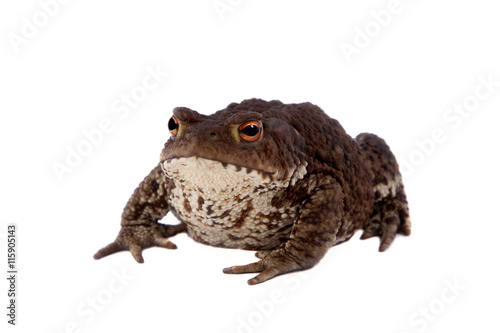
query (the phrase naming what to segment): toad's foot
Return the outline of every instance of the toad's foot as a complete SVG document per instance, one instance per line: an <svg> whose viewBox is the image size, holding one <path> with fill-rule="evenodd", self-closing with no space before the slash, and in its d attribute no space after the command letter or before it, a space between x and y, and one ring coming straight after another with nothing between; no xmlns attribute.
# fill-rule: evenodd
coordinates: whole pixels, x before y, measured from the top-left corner
<svg viewBox="0 0 500 333"><path fill-rule="evenodd" d="M279 275L312 267L312 264L303 262L298 258L295 257L290 253L286 251L286 247L282 246L272 251L259 251L255 254L258 256L264 256L267 252L267 255L257 262L246 265L228 267L223 270L224 273L229 274L256 273L260 273L255 277L247 281L249 285L253 285L261 283Z"/></svg>
<svg viewBox="0 0 500 333"><path fill-rule="evenodd" d="M397 233L407 236L411 234L411 223L409 217L408 208L405 197L402 199L398 197L393 198L388 198L375 204L374 206L374 210L368 222L364 227L364 231L360 239L367 239L373 237L380 237L380 242L379 251L382 252L388 248L395 238Z"/></svg>
<svg viewBox="0 0 500 333"><path fill-rule="evenodd" d="M165 225L157 223L153 224L143 225L123 225L115 241L100 250L94 255L94 259L100 259L111 254L122 251L130 251L135 260L139 263L143 263L144 261L141 250L155 246L171 249L177 249L176 245L171 242L168 238L186 230L186 226L184 224L174 225Z"/></svg>

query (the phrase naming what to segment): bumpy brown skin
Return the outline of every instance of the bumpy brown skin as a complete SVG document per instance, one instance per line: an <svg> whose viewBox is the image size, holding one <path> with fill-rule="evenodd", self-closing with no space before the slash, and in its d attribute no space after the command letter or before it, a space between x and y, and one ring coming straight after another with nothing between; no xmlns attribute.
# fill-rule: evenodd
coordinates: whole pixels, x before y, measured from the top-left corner
<svg viewBox="0 0 500 333"><path fill-rule="evenodd" d="M284 224L285 236L266 235L258 244L254 240L264 234L256 233L246 240L232 237L240 248L255 250L260 261L248 265L225 268L224 273L259 273L248 284L260 283L280 274L310 268L320 261L330 247L347 240L359 229L365 229L361 239L377 236L381 238L380 251L385 251L398 233L410 235L410 224L408 206L396 159L383 140L372 134L360 134L354 141L336 120L330 118L318 107L309 103L295 104L284 104L278 101L251 99L238 104L234 103L210 116L203 115L186 108L176 108L173 113L179 121L179 132L166 143L161 155L161 161L137 188L124 209L120 233L115 241L95 254L95 260L122 250L129 250L138 262L143 262L142 249L157 246L171 249L176 247L167 239L181 232L186 232L197 241L216 246L231 247L222 243L212 243L195 235L191 223L182 220L183 212L192 213L192 206L184 204L175 206L172 194L174 187L183 185L165 176L161 169L163 163L181 157L198 157L221 162L225 166L230 164L258 171L263 175L286 178L306 164L307 174L277 193L271 201L272 208L283 208L292 219L289 225ZM262 135L256 142L245 142L238 138L238 126L250 120L261 121L263 130ZM157 223L170 211L181 220L181 224L174 226ZM248 216L248 210L240 214L233 228L241 228ZM270 229L274 219L280 219L280 214L265 216ZM265 223L252 220L253 224ZM200 197L200 209L204 200Z"/></svg>

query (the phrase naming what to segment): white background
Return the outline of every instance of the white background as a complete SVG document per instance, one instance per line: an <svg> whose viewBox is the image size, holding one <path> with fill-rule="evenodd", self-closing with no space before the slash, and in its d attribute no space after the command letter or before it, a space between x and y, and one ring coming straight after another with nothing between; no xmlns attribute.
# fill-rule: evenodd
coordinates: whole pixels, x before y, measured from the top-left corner
<svg viewBox="0 0 500 333"><path fill-rule="evenodd" d="M3 277L0 292L1 331L16 332L232 332L493 332L499 330L499 222L498 131L500 99L499 7L492 1L459 1L401 0L389 18L381 14L392 6L390 1L291 1L221 0L231 8L220 14L212 1L70 1L55 8L53 0L4 2L0 6L0 49L1 235L1 268L6 266L6 224L18 223L18 327L6 324L7 284ZM331 250L321 263L307 272L279 277L255 287L245 284L252 275L223 275L222 268L254 261L253 252L212 248L198 244L182 234L172 239L179 250L151 249L144 251L145 264L139 265L125 252L95 262L91 255L114 239L119 229L121 211L133 190L154 165L168 136L167 123L173 106L186 106L208 114L250 97L317 104L342 124L352 136L364 131L374 132L386 139L401 163L406 165L405 180L413 224L411 237L398 236L386 253L377 253L378 239L360 241L358 233L352 240ZM84 131L93 131L106 118L113 124L80 161L59 179L52 165L65 162L69 150L85 146ZM124 94L139 93L147 72L146 67L169 74L134 107L117 112ZM448 110L467 101L471 110L462 116ZM349 43L358 52L346 57L341 48ZM497 83L488 88L481 86L481 77ZM43 14L43 4L48 2L51 15ZM439 142L429 143L434 133ZM170 215L164 222L175 223Z"/></svg>

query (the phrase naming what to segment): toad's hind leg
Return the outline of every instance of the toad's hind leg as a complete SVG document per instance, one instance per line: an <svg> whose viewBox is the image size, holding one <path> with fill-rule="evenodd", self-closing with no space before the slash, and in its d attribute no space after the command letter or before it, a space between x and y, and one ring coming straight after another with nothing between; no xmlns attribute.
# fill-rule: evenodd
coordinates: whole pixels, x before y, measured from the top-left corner
<svg viewBox="0 0 500 333"><path fill-rule="evenodd" d="M408 205L402 179L396 159L383 139L372 134L364 133L359 135L356 139L360 145L361 149L370 163L373 176L374 191L375 201L373 210L367 222L363 228L364 232L360 239L365 239L376 236L380 238L380 244L379 251L383 252L388 248L395 238L397 234L410 235L411 229L411 225Z"/></svg>
<svg viewBox="0 0 500 333"><path fill-rule="evenodd" d="M411 230L411 223L409 218L408 207L406 202L404 191L395 197L391 198L386 198L375 203L373 211L363 229L365 229L360 239L367 239L376 236L380 238L380 242L379 251L382 252L388 248L395 238L398 233L409 237Z"/></svg>

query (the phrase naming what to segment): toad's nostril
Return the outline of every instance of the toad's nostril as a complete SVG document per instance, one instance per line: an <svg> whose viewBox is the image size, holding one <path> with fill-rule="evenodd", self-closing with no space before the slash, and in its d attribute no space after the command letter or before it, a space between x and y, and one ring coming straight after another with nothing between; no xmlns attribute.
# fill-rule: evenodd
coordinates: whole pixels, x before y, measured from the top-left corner
<svg viewBox="0 0 500 333"><path fill-rule="evenodd" d="M210 137L213 138L217 137L217 134L214 132L210 132Z"/></svg>

